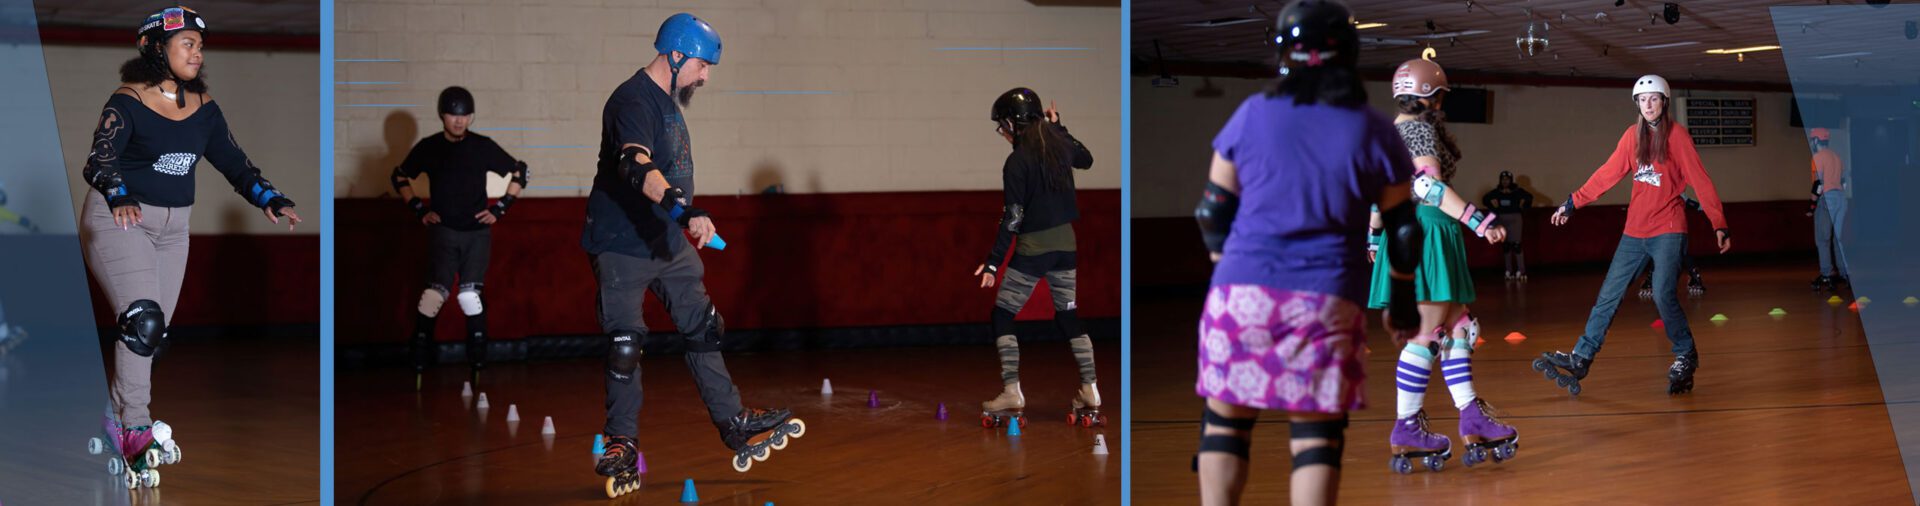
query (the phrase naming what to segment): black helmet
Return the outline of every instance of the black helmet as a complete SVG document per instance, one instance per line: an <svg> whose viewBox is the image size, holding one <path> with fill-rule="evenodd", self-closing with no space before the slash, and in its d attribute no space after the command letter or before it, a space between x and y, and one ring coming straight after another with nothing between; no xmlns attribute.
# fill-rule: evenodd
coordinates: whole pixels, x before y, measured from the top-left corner
<svg viewBox="0 0 1920 506"><path fill-rule="evenodd" d="M442 91L438 100L438 113L460 116L472 115L475 111L474 98L470 92L461 86L451 86Z"/></svg>
<svg viewBox="0 0 1920 506"><path fill-rule="evenodd" d="M174 33L183 30L206 32L207 26L203 18L193 9L182 6L177 6L162 9L147 16L137 30L137 44L143 52L152 50L160 45Z"/></svg>
<svg viewBox="0 0 1920 506"><path fill-rule="evenodd" d="M1010 123L1017 126L1030 123L1041 118L1044 114L1040 99L1034 91L1025 87L1012 89L1002 94L993 104L991 118L995 123Z"/></svg>
<svg viewBox="0 0 1920 506"><path fill-rule="evenodd" d="M1284 69L1318 67L1326 65L1352 68L1358 66L1359 38L1350 9L1337 0L1295 0L1282 9L1276 20L1279 65Z"/></svg>

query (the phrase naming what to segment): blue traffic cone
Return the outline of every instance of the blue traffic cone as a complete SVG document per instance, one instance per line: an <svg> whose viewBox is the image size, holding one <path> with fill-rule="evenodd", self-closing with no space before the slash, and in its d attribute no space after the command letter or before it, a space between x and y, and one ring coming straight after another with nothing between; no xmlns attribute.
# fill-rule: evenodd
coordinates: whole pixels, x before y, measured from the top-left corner
<svg viewBox="0 0 1920 506"><path fill-rule="evenodd" d="M694 482L690 477L684 481L683 492L680 499L681 503L695 503L700 502L695 487Z"/></svg>
<svg viewBox="0 0 1920 506"><path fill-rule="evenodd" d="M1010 436L1021 436L1020 421L1019 416L1014 416L1010 418L1007 435Z"/></svg>

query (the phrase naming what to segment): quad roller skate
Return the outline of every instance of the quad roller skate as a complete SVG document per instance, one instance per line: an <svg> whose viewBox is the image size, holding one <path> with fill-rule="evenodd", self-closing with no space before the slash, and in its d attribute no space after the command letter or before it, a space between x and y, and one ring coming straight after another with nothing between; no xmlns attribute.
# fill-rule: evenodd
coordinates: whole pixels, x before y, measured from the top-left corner
<svg viewBox="0 0 1920 506"><path fill-rule="evenodd" d="M638 450L634 439L624 436L610 435L605 438L604 451L596 462L595 469L596 473L606 477L605 491L609 499L636 491L640 488L641 482L638 466Z"/></svg>
<svg viewBox="0 0 1920 506"><path fill-rule="evenodd" d="M1478 398L1461 411L1460 434L1466 450L1462 461L1470 468L1477 464L1490 460L1496 464L1514 458L1518 447L1518 432L1512 426L1502 423L1484 399Z"/></svg>
<svg viewBox="0 0 1920 506"><path fill-rule="evenodd" d="M1088 428L1095 427L1104 427L1107 421L1105 416L1099 412L1100 398L1096 385L1089 383L1082 385L1072 403L1073 408L1068 417L1069 424Z"/></svg>
<svg viewBox="0 0 1920 506"><path fill-rule="evenodd" d="M1447 437L1429 432L1426 413L1422 410L1411 416L1397 420L1389 441L1391 450L1390 467L1396 474L1410 474L1414 468L1413 461L1418 460L1429 472L1440 472L1444 467L1445 463L1451 456L1451 440Z"/></svg>
<svg viewBox="0 0 1920 506"><path fill-rule="evenodd" d="M1638 292L1638 297L1643 300L1651 299L1653 294L1652 281L1652 277L1650 274L1643 282Z"/></svg>
<svg viewBox="0 0 1920 506"><path fill-rule="evenodd" d="M1573 354L1557 351L1544 354L1532 363L1533 369L1542 373L1548 379L1554 380L1559 387L1567 389L1570 395L1577 396L1581 393L1581 387L1579 381L1587 376L1592 360Z"/></svg>
<svg viewBox="0 0 1920 506"><path fill-rule="evenodd" d="M1701 276L1697 268L1689 271L1688 289L1691 296L1700 296L1704 294L1705 290L1704 284Z"/></svg>
<svg viewBox="0 0 1920 506"><path fill-rule="evenodd" d="M103 422L103 435L89 439L88 448L90 454L98 455L110 451L108 466L109 475L122 476L128 489L157 487L160 482L159 466L175 464L181 461L183 453L172 437L171 427L164 422L158 420L151 426L125 427L108 415Z"/></svg>
<svg viewBox="0 0 1920 506"><path fill-rule="evenodd" d="M803 420L793 417L788 409L767 410L750 408L729 420L728 426L723 432L723 437L729 448L734 450L732 465L736 472L747 472L755 462L768 460L773 451L785 449L793 438L800 438L807 430Z"/></svg>
<svg viewBox="0 0 1920 506"><path fill-rule="evenodd" d="M1694 374L1698 367L1698 356L1697 351L1686 355L1677 356L1668 371L1669 387L1669 395L1675 395L1692 392L1694 384Z"/></svg>
<svg viewBox="0 0 1920 506"><path fill-rule="evenodd" d="M1025 402L1018 381L1005 386L1002 393L992 400L982 403L983 412L981 416L981 424L983 428L989 428L1002 427L1017 420L1024 430L1028 420L1023 413ZM1076 407L1081 400L1076 399Z"/></svg>

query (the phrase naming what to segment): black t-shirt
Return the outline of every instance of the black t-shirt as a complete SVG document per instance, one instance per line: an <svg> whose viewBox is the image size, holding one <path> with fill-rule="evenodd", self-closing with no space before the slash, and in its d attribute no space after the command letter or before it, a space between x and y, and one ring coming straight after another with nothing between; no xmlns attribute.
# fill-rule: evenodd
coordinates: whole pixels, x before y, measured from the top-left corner
<svg viewBox="0 0 1920 506"><path fill-rule="evenodd" d="M399 169L407 178L414 178L423 173L429 175L431 192L430 209L441 217L441 226L456 230L469 231L488 228L474 217L488 205L486 172L504 175L516 170L517 162L492 139L483 135L469 132L465 138L457 142L448 140L443 133L436 133L420 140L411 150Z"/></svg>
<svg viewBox="0 0 1920 506"><path fill-rule="evenodd" d="M186 118L176 121L163 116L149 108L135 97L115 92L107 102L96 130L88 164L100 170L117 172L130 195L138 202L158 207L188 207L195 202L194 170L203 155L225 177L238 193L260 208L267 205L260 184L265 181L235 140L217 103L207 102Z"/></svg>
<svg viewBox="0 0 1920 506"><path fill-rule="evenodd" d="M610 251L634 256L668 258L690 245L679 225L658 205L628 183L619 171L621 146L636 144L645 148L653 162L671 186L684 190L690 202L694 193L694 171L689 133L680 109L670 96L642 69L614 90L603 108L602 132L597 171L587 205L588 221L582 236L582 247L592 255Z"/></svg>

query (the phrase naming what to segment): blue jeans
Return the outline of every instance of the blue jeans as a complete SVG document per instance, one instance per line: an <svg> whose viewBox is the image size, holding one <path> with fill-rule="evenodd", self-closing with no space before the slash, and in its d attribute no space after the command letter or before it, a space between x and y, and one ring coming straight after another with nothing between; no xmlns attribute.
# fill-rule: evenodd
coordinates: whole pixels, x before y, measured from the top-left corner
<svg viewBox="0 0 1920 506"><path fill-rule="evenodd" d="M1849 273L1842 242L1843 225L1848 203L1842 191L1834 190L1821 195L1815 215L1815 242L1818 255L1821 275L1847 277Z"/></svg>
<svg viewBox="0 0 1920 506"><path fill-rule="evenodd" d="M1623 296L1648 260L1652 262L1654 300L1675 356L1695 353L1694 340L1676 293L1677 278L1685 253L1686 233L1672 233L1644 239L1627 236L1622 237L1586 325L1585 330L1574 350L1575 354L1592 359L1600 349Z"/></svg>

